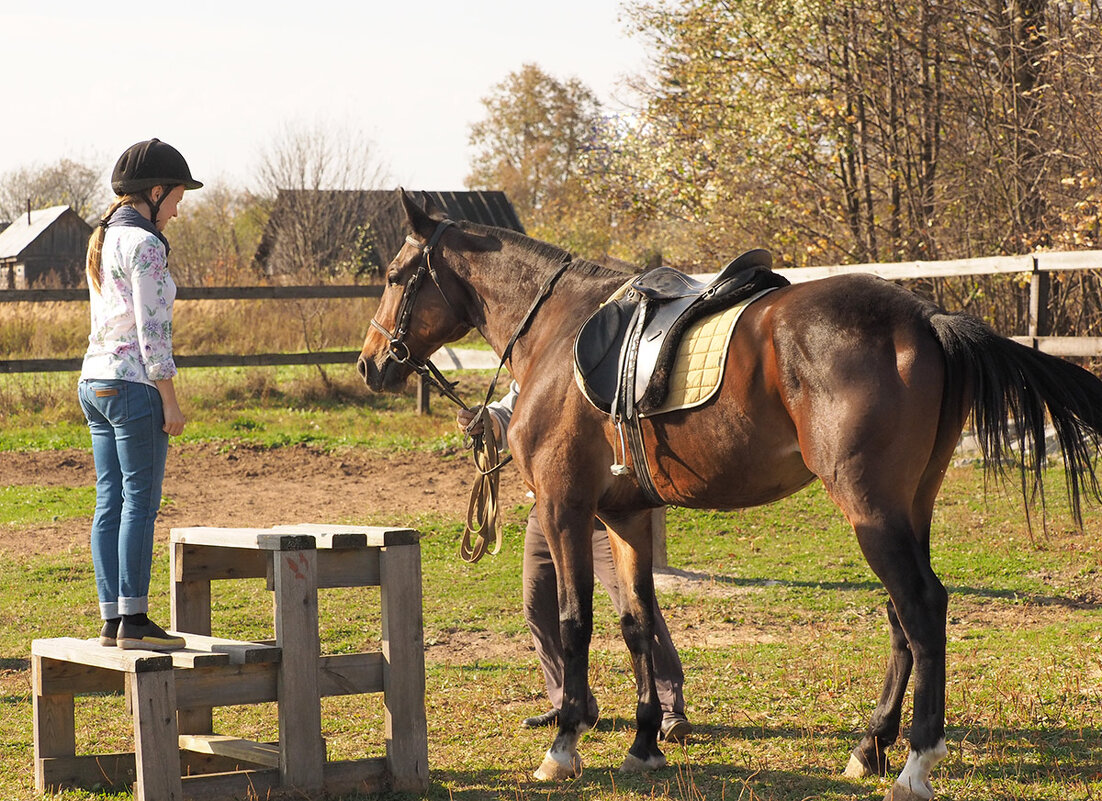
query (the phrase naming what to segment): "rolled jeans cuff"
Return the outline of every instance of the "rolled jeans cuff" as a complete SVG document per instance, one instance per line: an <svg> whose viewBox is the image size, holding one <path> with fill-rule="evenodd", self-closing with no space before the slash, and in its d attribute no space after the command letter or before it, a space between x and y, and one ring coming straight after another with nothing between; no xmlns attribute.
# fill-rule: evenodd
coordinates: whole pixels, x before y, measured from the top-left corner
<svg viewBox="0 0 1102 801"><path fill-rule="evenodd" d="M117 604L119 613L123 615L127 615L147 613L149 608L148 603L148 597L131 598L125 597L120 597Z"/></svg>
<svg viewBox="0 0 1102 801"><path fill-rule="evenodd" d="M118 602L101 602L99 605L101 617L104 621L115 619L120 617L119 606Z"/></svg>

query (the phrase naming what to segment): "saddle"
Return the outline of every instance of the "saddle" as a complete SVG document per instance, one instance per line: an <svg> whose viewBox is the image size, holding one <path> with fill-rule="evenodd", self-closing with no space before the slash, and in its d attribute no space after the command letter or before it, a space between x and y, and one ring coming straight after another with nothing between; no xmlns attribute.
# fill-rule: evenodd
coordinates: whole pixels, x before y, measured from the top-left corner
<svg viewBox="0 0 1102 801"><path fill-rule="evenodd" d="M767 288L785 286L790 282L771 271L772 257L768 251L757 249L746 252L732 261L710 282L702 282L669 267L655 268L635 278L588 318L575 339L574 351L576 375L580 386L591 403L601 411L630 419L636 415L646 416L660 408L666 399L675 356L682 334L699 319L727 308Z"/></svg>
<svg viewBox="0 0 1102 801"><path fill-rule="evenodd" d="M575 378L583 393L596 408L610 415L620 434L622 452L625 428L635 470L625 465L626 453L622 453L620 462L610 466L614 476L634 472L647 499L657 507L666 503L655 487L644 449L640 419L660 411L669 391L669 381L683 333L702 318L722 311L766 290L788 285L789 281L771 271L772 259L770 252L756 248L731 261L715 278L705 283L667 267L655 268L629 281L584 322L574 342Z"/></svg>

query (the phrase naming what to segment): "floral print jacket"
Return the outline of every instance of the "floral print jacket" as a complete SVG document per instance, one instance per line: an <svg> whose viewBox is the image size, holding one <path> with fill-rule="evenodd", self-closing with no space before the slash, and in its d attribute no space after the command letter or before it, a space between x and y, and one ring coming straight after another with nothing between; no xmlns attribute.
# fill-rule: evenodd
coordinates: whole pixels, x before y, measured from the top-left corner
<svg viewBox="0 0 1102 801"><path fill-rule="evenodd" d="M102 285L99 294L90 289L91 331L80 379L119 379L149 384L174 377L177 371L172 354L172 317L176 288L167 266L167 251L162 238L144 228L125 224L111 224L105 232L102 251Z"/></svg>

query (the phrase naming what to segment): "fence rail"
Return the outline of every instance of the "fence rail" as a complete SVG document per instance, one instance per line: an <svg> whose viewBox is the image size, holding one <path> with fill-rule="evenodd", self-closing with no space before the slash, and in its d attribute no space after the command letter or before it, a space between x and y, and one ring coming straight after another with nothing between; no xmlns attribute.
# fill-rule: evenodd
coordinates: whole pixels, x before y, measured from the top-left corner
<svg viewBox="0 0 1102 801"><path fill-rule="evenodd" d="M855 272L871 273L889 280L905 280L1003 274L1030 275L1030 314L1027 334L1010 338L1042 351L1062 357L1102 357L1102 337L1058 337L1045 335L1048 288L1051 274L1058 271L1102 270L1102 251L1074 251L1070 252L1040 252L1028 255L937 261L921 261L779 269L778 273L795 283ZM177 291L177 300L283 300L337 298L379 298L384 287L378 285L342 285L334 286L236 287L180 287ZM360 351L325 351L301 353L181 355L174 358L179 367L302 365L353 363ZM87 302L87 289L0 290L0 302ZM73 371L80 369L81 357L53 359L0 359L0 373Z"/></svg>

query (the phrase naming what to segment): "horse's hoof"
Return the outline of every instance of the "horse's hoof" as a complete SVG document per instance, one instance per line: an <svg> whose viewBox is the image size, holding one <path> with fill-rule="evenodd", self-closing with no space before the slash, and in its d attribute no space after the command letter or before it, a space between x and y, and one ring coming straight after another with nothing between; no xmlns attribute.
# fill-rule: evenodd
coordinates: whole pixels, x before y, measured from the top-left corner
<svg viewBox="0 0 1102 801"><path fill-rule="evenodd" d="M667 762L665 756L661 754L653 755L643 760L629 753L626 757L620 768L620 772L626 774L632 774L645 773L660 769L666 766Z"/></svg>
<svg viewBox="0 0 1102 801"><path fill-rule="evenodd" d="M535 771L534 776L539 781L560 781L578 778L582 775L582 760L579 754L574 754L568 763L559 761L548 751L540 767Z"/></svg>
<svg viewBox="0 0 1102 801"><path fill-rule="evenodd" d="M865 778L873 774L862 760L858 758L856 754L851 754L847 765L844 772L844 776L848 778L857 779Z"/></svg>
<svg viewBox="0 0 1102 801"><path fill-rule="evenodd" d="M919 788L920 792L917 792L910 787L902 784L897 781L893 785L888 791L884 797L884 801L930 801L933 797L933 789L931 785L927 783L925 787Z"/></svg>

